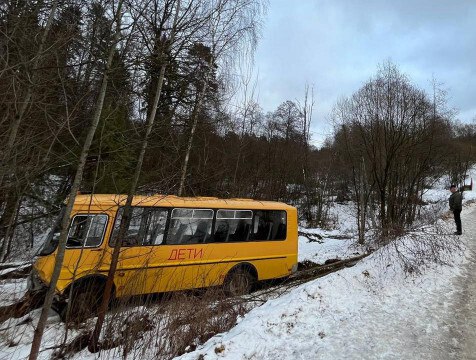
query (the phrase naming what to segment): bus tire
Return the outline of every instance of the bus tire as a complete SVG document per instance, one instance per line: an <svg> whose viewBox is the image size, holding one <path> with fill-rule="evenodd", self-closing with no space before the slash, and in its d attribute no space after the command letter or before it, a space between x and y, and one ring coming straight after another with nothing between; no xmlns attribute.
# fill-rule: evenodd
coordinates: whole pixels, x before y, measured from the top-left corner
<svg viewBox="0 0 476 360"><path fill-rule="evenodd" d="M244 268L237 268L229 272L225 279L224 286L224 290L227 295L234 296L239 296L243 295L248 294L252 291L256 281L255 277L251 273L248 269Z"/></svg>
<svg viewBox="0 0 476 360"><path fill-rule="evenodd" d="M67 306L64 306L60 314L61 319L65 322L68 321L79 323L92 316L96 316L102 301L104 290L104 283L105 282L91 279L91 280L77 283L79 284L74 284Z"/></svg>

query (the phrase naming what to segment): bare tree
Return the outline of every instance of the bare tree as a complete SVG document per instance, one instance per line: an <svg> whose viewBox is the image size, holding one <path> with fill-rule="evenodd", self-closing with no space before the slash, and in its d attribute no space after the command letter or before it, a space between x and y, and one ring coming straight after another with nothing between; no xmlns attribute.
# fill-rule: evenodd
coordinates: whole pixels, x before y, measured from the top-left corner
<svg viewBox="0 0 476 360"><path fill-rule="evenodd" d="M335 116L339 125L336 138L342 145L347 162L352 170L359 212L359 227L362 228L366 212L369 190L373 189L371 199L376 199L379 205L380 226L385 236L397 233L414 221L416 212L425 178L432 175L440 157L443 144L442 119L433 117L434 108L425 93L411 84L407 77L400 72L394 64L387 63L382 66L375 78L366 83L362 88L351 97L340 102L336 107ZM358 237L362 242L362 233Z"/></svg>
<svg viewBox="0 0 476 360"><path fill-rule="evenodd" d="M210 84L215 67L219 66L223 72L231 69L234 61L234 54L240 50L247 47L251 49L255 48L260 22L261 4L256 1L225 0L214 1L212 10L207 18L205 25L202 31L202 37L197 44L202 50L200 51L202 60L198 70L200 80L195 89L196 96L191 114L191 127L182 168L178 194L182 195L184 191L189 161L198 121L198 115Z"/></svg>
<svg viewBox="0 0 476 360"><path fill-rule="evenodd" d="M29 182L25 180L27 171L20 171L27 167L19 158L22 150L20 146L14 151L17 144L19 131L32 104L32 100L38 87L38 68L41 62L45 60L47 42L57 10L58 2L53 0L46 7L45 11L44 26L40 26L36 23L32 24L28 16L31 12L41 13L42 4L19 4L11 3L5 8L4 23L0 30L5 40L0 46L0 80L7 86L7 90L0 102L0 109L4 110L1 118L1 122L8 125L6 138L1 152L0 181L0 205L4 208L0 220L0 240L2 240L0 255L0 261L5 261L8 254L15 225L15 218L20 206L22 196ZM27 44L19 44L15 42L32 35L24 33L36 25L37 27L39 42L32 53L18 52L16 48Z"/></svg>
<svg viewBox="0 0 476 360"><path fill-rule="evenodd" d="M170 48L164 48L163 53L159 53L162 62L158 81L156 86L154 99L148 117L146 125L146 132L143 138L140 152L138 156L131 186L125 203L124 210L112 255L111 261L105 286L101 304L98 313L98 318L96 322L94 330L91 335L90 341L88 346L91 351L97 351L98 347L98 340L101 332L111 295L114 282L114 277L117 267L123 238L129 225L132 213L132 205L133 197L136 191L142 169L143 162L149 139L156 117L156 113L162 90L163 82L167 63L164 59ZM175 4L175 11L169 37L166 42L170 45L174 44L181 7L181 1L177 0Z"/></svg>
<svg viewBox="0 0 476 360"><path fill-rule="evenodd" d="M253 73L253 58L249 51L244 51L238 62L239 76L239 83L238 85L239 91L237 95L240 97L235 104L236 110L234 115L236 119L237 132L239 137L239 143L238 148L234 151L236 157L233 174L231 181L233 188L232 193L236 196L242 196L244 191L247 193L247 186L242 187L239 183L239 179L245 176L239 176L239 171L245 161L249 161L248 157L250 153L249 149L251 137L259 132L263 116L261 108L257 100L256 88L257 84L257 78L252 81Z"/></svg>
<svg viewBox="0 0 476 360"><path fill-rule="evenodd" d="M301 119L302 123L301 127L302 131L303 147L304 147L303 154L302 166L303 182L305 199L303 203L304 207L304 215L309 225L313 223L312 208L317 197L316 191L325 192L324 186L320 189L317 188L317 183L313 181L317 176L310 173L310 144L311 138L310 127L312 122L312 118L314 106L314 95L313 88L310 88L308 84L306 84L304 94L304 100L303 104L299 104L301 114ZM323 197L320 197L322 201L317 201L318 213L321 213L324 205L324 201Z"/></svg>
<svg viewBox="0 0 476 360"><path fill-rule="evenodd" d="M90 147L94 137L103 107L105 95L107 89L109 73L115 51L121 35L121 29L122 7L123 1L119 0L114 13L115 31L113 41L109 48L106 65L103 75L102 83L98 98L94 115L81 151L75 176L61 224L61 230L55 262L55 264L46 296L40 317L34 333L29 359L33 360L38 358L41 342L49 311L52 304L57 282L59 278L61 268L63 264L71 212L73 207L74 202L82 180L83 172Z"/></svg>

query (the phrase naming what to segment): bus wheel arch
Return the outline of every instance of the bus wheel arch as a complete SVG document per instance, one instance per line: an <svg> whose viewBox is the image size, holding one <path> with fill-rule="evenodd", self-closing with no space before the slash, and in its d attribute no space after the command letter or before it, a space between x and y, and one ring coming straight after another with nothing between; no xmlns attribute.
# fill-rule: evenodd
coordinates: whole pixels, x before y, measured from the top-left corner
<svg viewBox="0 0 476 360"><path fill-rule="evenodd" d="M233 296L238 296L250 293L253 289L258 280L258 274L256 268L252 264L248 263L241 263L232 267L228 272L225 278L223 285L224 290L228 295Z"/></svg>
<svg viewBox="0 0 476 360"><path fill-rule="evenodd" d="M102 275L87 275L87 276L77 279L68 286L63 293L64 297L68 299L68 304L63 305L59 314L63 321L72 320L77 322L81 322L90 316L95 316L102 301L105 285L106 285L107 277ZM113 283L113 288L111 294L111 301L114 297L115 291L115 286Z"/></svg>

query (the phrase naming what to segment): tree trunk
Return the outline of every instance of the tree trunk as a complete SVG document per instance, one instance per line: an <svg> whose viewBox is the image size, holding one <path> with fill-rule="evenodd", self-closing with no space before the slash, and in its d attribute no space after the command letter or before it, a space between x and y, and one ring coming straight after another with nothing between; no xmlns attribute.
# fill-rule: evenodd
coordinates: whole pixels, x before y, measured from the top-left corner
<svg viewBox="0 0 476 360"><path fill-rule="evenodd" d="M2 245L0 253L0 262L5 262L9 251L12 234L14 227L15 222L21 201L21 196L15 192L13 195L9 196L6 205L4 212L0 221L0 232L3 239Z"/></svg>
<svg viewBox="0 0 476 360"><path fill-rule="evenodd" d="M116 31L114 36L114 40L109 51L106 66L103 77L94 115L81 152L78 165L72 187L71 188L65 212L61 225L61 232L53 272L38 324L35 330L30 353L29 360L37 360L42 338L46 324L47 317L52 304L57 282L59 278L61 268L63 263L71 211L82 180L86 159L98 125L102 111L109 78L109 73L112 63L116 45L120 36L121 11L123 0L119 0L117 10L115 15L116 25Z"/></svg>
<svg viewBox="0 0 476 360"><path fill-rule="evenodd" d="M365 241L366 216L365 186L365 165L364 160L362 157L361 161L360 172L359 186L358 213L359 211L358 220L359 224L358 229L358 244L363 245Z"/></svg>
<svg viewBox="0 0 476 360"><path fill-rule="evenodd" d="M103 296L101 304L98 313L98 317L87 348L92 352L97 352L99 349L98 344L99 338L105 318L106 312L111 298L114 281L114 276L116 271L123 239L129 224L132 212L132 206L133 197L136 191L148 142L149 137L152 131L162 90L166 67L166 63L163 63L161 67L154 98L152 106L146 125L146 133L143 139L140 152L136 164L133 180L125 204L119 230L114 247ZM173 44L175 37L175 31L177 24L181 1L177 0L177 4L169 44Z"/></svg>
<svg viewBox="0 0 476 360"><path fill-rule="evenodd" d="M133 196L136 191L146 150L148 145L148 139L152 130L159 101L162 88L165 71L165 65L162 65L157 86L151 113L149 115L146 127L146 133L144 137L139 155L137 161L133 179L124 208L119 230L114 247L103 296L101 304L98 312L98 316L93 333L92 333L88 347L91 352L98 352L98 342L111 296L114 282L114 275L116 271L123 239L129 224L132 212L132 204Z"/></svg>
<svg viewBox="0 0 476 360"><path fill-rule="evenodd" d="M182 169L181 178L178 192L178 196L182 196L184 189L190 155L192 148L193 140L196 129L198 122L198 113L201 107L202 102L208 86L208 73L203 83L202 88L197 96L195 106L192 112L192 118L193 122L190 134L188 141L184 163Z"/></svg>
<svg viewBox="0 0 476 360"><path fill-rule="evenodd" d="M30 81L27 87L25 96L18 112L16 113L10 126L10 130L4 154L3 155L3 163L7 163L11 155L17 136L19 128L27 109L30 105L30 101L33 95L33 88L35 84L35 71L38 66L40 58L44 50L46 40L52 25L53 19L55 15L58 3L58 0L54 0L52 5L39 46L37 53L33 58ZM2 187L4 182L5 172L4 170L0 175L0 187Z"/></svg>

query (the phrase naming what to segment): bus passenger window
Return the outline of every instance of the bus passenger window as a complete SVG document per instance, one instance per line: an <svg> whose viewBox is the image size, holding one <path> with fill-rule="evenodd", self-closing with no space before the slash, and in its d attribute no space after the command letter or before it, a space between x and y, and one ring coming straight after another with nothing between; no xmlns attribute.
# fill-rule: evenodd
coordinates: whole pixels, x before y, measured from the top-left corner
<svg viewBox="0 0 476 360"><path fill-rule="evenodd" d="M148 226L148 230L145 234L145 236L142 240L142 245L158 245L163 243L164 237L166 221L167 221L168 211L164 209L154 209L150 214L148 221L149 222Z"/></svg>
<svg viewBox="0 0 476 360"><path fill-rule="evenodd" d="M96 247L101 244L104 232L107 222L107 215L102 214L98 215L76 215L73 219L70 228L66 245L68 248L83 247Z"/></svg>
<svg viewBox="0 0 476 360"><path fill-rule="evenodd" d="M166 244L194 244L206 242L210 238L213 218L213 210L209 209L192 209L174 208L172 212L170 224L167 234Z"/></svg>
<svg viewBox="0 0 476 360"><path fill-rule="evenodd" d="M232 241L240 242L241 241L247 241L249 237L249 233L251 225L251 218L247 219L239 219L236 224L235 230L231 237Z"/></svg>
<svg viewBox="0 0 476 360"><path fill-rule="evenodd" d="M229 222L225 220L217 220L215 231L213 239L214 242L224 242L228 241L229 233Z"/></svg>
<svg viewBox="0 0 476 360"><path fill-rule="evenodd" d="M252 218L252 211L248 210L221 210L217 210L216 222L214 235L212 241L215 242L236 242L247 241L248 239Z"/></svg>
<svg viewBox="0 0 476 360"><path fill-rule="evenodd" d="M282 240L286 239L286 211L266 210L262 211L256 211L253 220L253 230L251 236L251 240Z"/></svg>
<svg viewBox="0 0 476 360"><path fill-rule="evenodd" d="M165 227L168 213L166 209L161 209L149 207L133 207L131 218L127 227L122 243L122 246L139 246L158 245L163 242ZM110 243L110 246L114 246L119 230L123 214L123 208L120 208L117 215Z"/></svg>
<svg viewBox="0 0 476 360"><path fill-rule="evenodd" d="M265 215L265 211L256 211L255 214L254 219L254 223L252 237L253 240L267 240L269 239L269 235L271 228L271 224L267 221L266 220Z"/></svg>

